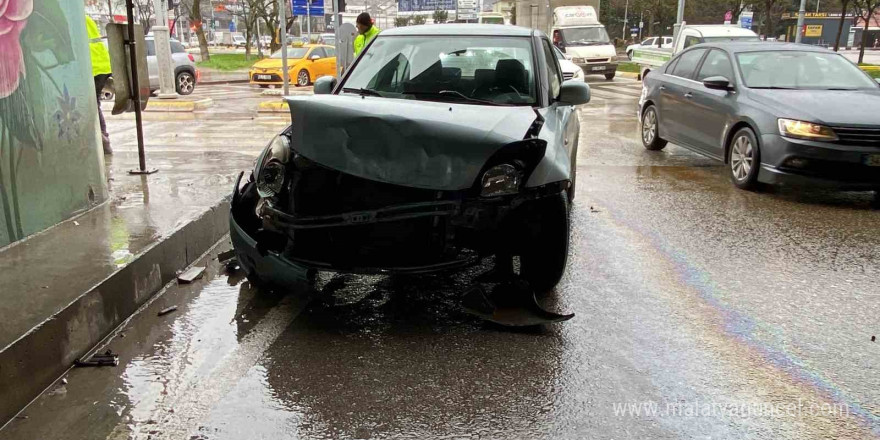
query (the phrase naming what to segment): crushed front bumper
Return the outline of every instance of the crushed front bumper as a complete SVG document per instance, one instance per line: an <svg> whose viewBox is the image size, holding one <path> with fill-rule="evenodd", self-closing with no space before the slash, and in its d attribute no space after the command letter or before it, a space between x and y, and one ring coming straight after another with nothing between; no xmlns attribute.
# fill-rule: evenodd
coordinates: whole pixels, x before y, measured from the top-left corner
<svg viewBox="0 0 880 440"><path fill-rule="evenodd" d="M445 200L399 204L378 209L353 211L329 215L293 216L252 193L251 182L242 187L240 176L233 193L230 220L230 233L238 258L245 271L270 284L285 286L312 280L317 270L363 274L423 274L464 268L478 263L482 257L501 252L514 252L515 236L511 235L514 228L521 230L524 218L540 219L540 200L565 190L565 182L531 189L516 197L476 200ZM400 241L390 248L380 247L396 239ZM372 250L377 251L378 259L369 255ZM369 237L357 243L358 237Z"/></svg>

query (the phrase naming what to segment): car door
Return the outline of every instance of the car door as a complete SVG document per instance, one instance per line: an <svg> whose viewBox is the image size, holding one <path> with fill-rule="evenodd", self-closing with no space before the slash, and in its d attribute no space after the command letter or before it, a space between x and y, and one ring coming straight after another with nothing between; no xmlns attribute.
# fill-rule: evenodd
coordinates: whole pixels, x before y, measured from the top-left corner
<svg viewBox="0 0 880 440"><path fill-rule="evenodd" d="M329 65L327 75L334 76L335 78L337 71L336 56L336 52L334 47L328 47L330 46L324 48L325 52L327 56L327 64Z"/></svg>
<svg viewBox="0 0 880 440"><path fill-rule="evenodd" d="M564 78L553 51L549 40L541 39L545 61L545 75L548 81L549 106L539 111L545 120L539 136L548 142L548 151L556 151L561 155L556 158L556 163L566 163L570 168L573 176L576 166L576 145L579 125L575 109L569 105L560 105L557 101ZM564 148L553 148L553 146L561 146Z"/></svg>
<svg viewBox="0 0 880 440"><path fill-rule="evenodd" d="M708 49L698 48L683 52L665 72L660 90L659 121L660 134L663 138L688 145L694 146L695 138L690 131L691 120L694 112L691 99L696 85L703 86L693 80L694 74Z"/></svg>
<svg viewBox="0 0 880 440"><path fill-rule="evenodd" d="M331 74L330 69L331 65L331 61L323 47L318 47L311 52L310 57L319 56L320 58L314 61L313 69L312 70L316 78L322 76Z"/></svg>
<svg viewBox="0 0 880 440"><path fill-rule="evenodd" d="M723 159L724 148L723 134L727 125L732 119L735 112L737 94L732 91L710 89L701 84L695 86L692 92L691 104L693 109L693 116L690 122L691 131L695 137L696 145L711 155ZM735 80L731 61L727 53L719 49L711 49L705 57L694 80L701 83L706 78L719 76L727 78L733 86Z"/></svg>
<svg viewBox="0 0 880 440"><path fill-rule="evenodd" d="M151 90L158 89L159 85L158 72L159 72L157 59L155 46L155 42L152 38L145 41L146 45L146 56L148 72L149 82Z"/></svg>

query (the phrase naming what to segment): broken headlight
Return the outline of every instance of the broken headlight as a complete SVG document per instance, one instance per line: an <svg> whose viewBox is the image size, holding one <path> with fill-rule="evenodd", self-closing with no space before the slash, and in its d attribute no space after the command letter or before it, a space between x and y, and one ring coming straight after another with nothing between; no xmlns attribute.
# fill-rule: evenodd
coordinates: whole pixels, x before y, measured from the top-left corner
<svg viewBox="0 0 880 440"><path fill-rule="evenodd" d="M255 173L258 193L262 197L272 197L278 194L282 190L285 178L286 166L290 156L289 138L282 134L275 137L266 148L261 156L258 160L257 169Z"/></svg>
<svg viewBox="0 0 880 440"><path fill-rule="evenodd" d="M494 197L518 193L520 187L521 175L520 171L514 165L508 164L500 164L489 169L483 174L481 183L482 185L481 196L486 197Z"/></svg>

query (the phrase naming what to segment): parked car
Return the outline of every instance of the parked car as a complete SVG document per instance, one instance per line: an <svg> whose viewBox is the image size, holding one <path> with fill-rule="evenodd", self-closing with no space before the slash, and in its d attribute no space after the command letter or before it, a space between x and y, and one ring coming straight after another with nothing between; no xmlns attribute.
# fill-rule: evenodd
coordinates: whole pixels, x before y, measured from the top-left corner
<svg viewBox="0 0 880 440"><path fill-rule="evenodd" d="M236 35L232 35L232 45L237 48L242 48L246 47L247 40L243 35L239 34L234 34Z"/></svg>
<svg viewBox="0 0 880 440"><path fill-rule="evenodd" d="M562 71L564 80L569 80L573 79L577 80L584 81L585 76L582 68L575 64L570 59L571 57L564 54L555 46L553 48Z"/></svg>
<svg viewBox="0 0 880 440"><path fill-rule="evenodd" d="M318 43L321 44L332 46L335 46L335 34L333 33L323 33L319 35Z"/></svg>
<svg viewBox="0 0 880 440"><path fill-rule="evenodd" d="M195 65L195 61L193 55L186 52L183 46L179 41L172 39L170 42L171 47L172 63L174 70L175 87L178 94L183 95L190 95L194 90L199 78L199 73ZM147 64L148 68L151 92L159 89L159 72L154 39L152 36L148 35L145 40L146 44Z"/></svg>
<svg viewBox="0 0 880 440"><path fill-rule="evenodd" d="M589 102L589 86L583 82L564 81L549 39L541 32L514 26L452 24L444 26L408 26L383 31L365 48L340 83L333 76L317 79L314 96L288 96L292 121L297 121L277 136L259 156L250 178L236 183L231 204L231 237L237 256L249 278L258 283L285 285L295 280L311 279L317 269L355 273L431 273L470 266L494 254L500 262L518 256L520 275L538 290L549 290L557 284L565 271L569 238L569 207L575 191L579 122L574 106Z"/></svg>
<svg viewBox="0 0 880 440"><path fill-rule="evenodd" d="M325 45L310 44L287 49L289 78L298 86L306 86L310 84L317 78L324 76L336 77L336 56L334 47ZM249 71L250 83L266 87L270 85L283 85L281 51L279 50L270 57L256 62Z"/></svg>
<svg viewBox="0 0 880 440"><path fill-rule="evenodd" d="M757 42L701 44L687 49L645 79L639 105L643 145L650 150L661 150L669 141L725 163L732 182L741 189L754 189L759 182L774 184L820 184L837 188L875 190L880 189L880 93L880 85L843 56L825 49L805 45Z"/></svg>
<svg viewBox="0 0 880 440"><path fill-rule="evenodd" d="M673 43L673 37L669 36L664 36L662 37L650 37L639 43L628 45L625 50L629 59L632 60L633 56L633 52L635 49L650 48L671 48ZM662 39L661 40L658 47L658 39Z"/></svg>

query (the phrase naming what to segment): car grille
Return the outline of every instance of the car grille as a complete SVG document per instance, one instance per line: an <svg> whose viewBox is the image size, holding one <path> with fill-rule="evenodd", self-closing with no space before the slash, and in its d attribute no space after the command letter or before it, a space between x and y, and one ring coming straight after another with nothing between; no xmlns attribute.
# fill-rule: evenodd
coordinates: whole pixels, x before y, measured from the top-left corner
<svg viewBox="0 0 880 440"><path fill-rule="evenodd" d="M609 59L607 58L588 58L585 60L589 63L605 63L609 61Z"/></svg>
<svg viewBox="0 0 880 440"><path fill-rule="evenodd" d="M855 127L833 127L833 129L837 135L840 143L851 145L880 147L880 127L863 128Z"/></svg>
<svg viewBox="0 0 880 440"><path fill-rule="evenodd" d="M574 73L563 73L563 76L564 80L568 80L573 78L574 77Z"/></svg>

